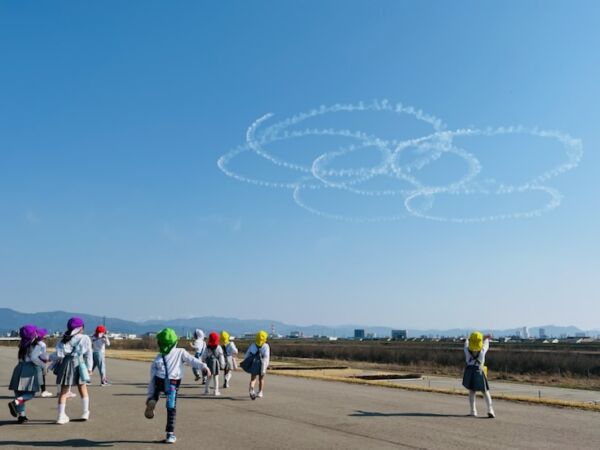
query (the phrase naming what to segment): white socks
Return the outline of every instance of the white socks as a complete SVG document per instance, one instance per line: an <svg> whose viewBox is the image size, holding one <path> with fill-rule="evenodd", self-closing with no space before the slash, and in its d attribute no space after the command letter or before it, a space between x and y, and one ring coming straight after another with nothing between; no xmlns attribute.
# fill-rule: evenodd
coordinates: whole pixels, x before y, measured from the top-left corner
<svg viewBox="0 0 600 450"><path fill-rule="evenodd" d="M231 377L232 377L232 373L231 372L227 372L229 373L225 374L224 379L225 377L225 381L230 381Z"/></svg>
<svg viewBox="0 0 600 450"><path fill-rule="evenodd" d="M89 397L81 397L81 401L83 413L89 412Z"/></svg>
<svg viewBox="0 0 600 450"><path fill-rule="evenodd" d="M492 400L491 396L490 391L485 391L484 393L484 397L488 411L488 413L493 413Z"/></svg>
<svg viewBox="0 0 600 450"><path fill-rule="evenodd" d="M477 415L476 402L476 391L469 391L469 397L470 411L471 415ZM493 413L492 399L491 396L490 391L485 391L483 394L484 399L487 407L488 413Z"/></svg>
<svg viewBox="0 0 600 450"><path fill-rule="evenodd" d="M58 406L58 415L61 416L65 415L65 406L67 405L59 403Z"/></svg>
<svg viewBox="0 0 600 450"><path fill-rule="evenodd" d="M470 414L473 415L477 415L476 402L476 392L471 390L470 389L469 394Z"/></svg>

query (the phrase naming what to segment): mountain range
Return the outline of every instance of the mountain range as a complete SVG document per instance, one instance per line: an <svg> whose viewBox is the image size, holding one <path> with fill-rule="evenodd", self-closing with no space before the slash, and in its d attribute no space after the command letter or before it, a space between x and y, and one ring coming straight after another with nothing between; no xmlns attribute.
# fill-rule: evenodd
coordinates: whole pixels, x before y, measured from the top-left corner
<svg viewBox="0 0 600 450"><path fill-rule="evenodd" d="M23 313L7 308L0 308L0 333L4 334L17 329L24 324L31 323L48 329L52 332L62 332L68 319L75 315L80 316L86 324L89 332L104 321L109 331L139 335L149 332L155 332L168 326L176 330L178 334L184 335L198 328L209 331L226 329L233 335L239 336L245 333L252 333L261 329L270 330L274 327L276 334L287 335L294 331L300 332L305 336L325 336L348 337L354 336L354 329L364 329L366 333L373 333L378 337L388 337L391 333L392 327L358 325L352 324L333 326L315 325L301 326L266 319L262 320L226 318L218 317L203 317L184 319L158 320L151 320L139 322L109 317L104 317L82 313L59 311L32 313ZM578 333L585 333L589 336L600 336L600 330L583 330L574 326L563 326L547 325L539 327L532 327L528 329L532 336L537 337L540 327L544 329L547 336L558 337L562 335L573 336ZM466 328L456 328L452 329L407 329L408 337L431 336L443 336L454 337L465 336L473 330ZM497 337L510 336L515 335L520 328L509 328L511 329L481 330L492 333Z"/></svg>

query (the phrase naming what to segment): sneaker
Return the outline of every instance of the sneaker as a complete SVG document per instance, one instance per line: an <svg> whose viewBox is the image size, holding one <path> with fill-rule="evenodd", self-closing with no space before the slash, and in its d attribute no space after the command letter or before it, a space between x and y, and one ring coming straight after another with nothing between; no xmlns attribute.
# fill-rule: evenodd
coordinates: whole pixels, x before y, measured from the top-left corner
<svg viewBox="0 0 600 450"><path fill-rule="evenodd" d="M256 395L254 389L250 389L249 392L249 393L251 400L255 400L256 399Z"/></svg>
<svg viewBox="0 0 600 450"><path fill-rule="evenodd" d="M165 441L165 443L172 444L176 443L176 435L175 437L174 433L167 433Z"/></svg>
<svg viewBox="0 0 600 450"><path fill-rule="evenodd" d="M216 396L221 396L221 394L219 390L216 390L214 394Z"/></svg>
<svg viewBox="0 0 600 450"><path fill-rule="evenodd" d="M229 387L229 380L225 379L223 387L225 389Z"/></svg>
<svg viewBox="0 0 600 450"><path fill-rule="evenodd" d="M154 410L157 402L153 399L149 399L146 405L145 413L144 414L147 419L153 419L154 417Z"/></svg>
<svg viewBox="0 0 600 450"><path fill-rule="evenodd" d="M112 385L110 383L106 381L107 382L102 382L101 385L101 387L104 387Z"/></svg>
<svg viewBox="0 0 600 450"><path fill-rule="evenodd" d="M259 391L257 395L258 398L263 398L263 392L261 391Z"/></svg>
<svg viewBox="0 0 600 450"><path fill-rule="evenodd" d="M50 397L54 397L54 394L48 391L44 391L41 393L41 397L46 398Z"/></svg>
<svg viewBox="0 0 600 450"><path fill-rule="evenodd" d="M472 410L469 414L470 417L477 417L477 412L476 410Z"/></svg>
<svg viewBox="0 0 600 450"><path fill-rule="evenodd" d="M209 393L209 389L205 389L204 394L204 395L208 395Z"/></svg>
<svg viewBox="0 0 600 450"><path fill-rule="evenodd" d="M201 378L201 376L199 375L195 375L195 380L196 382L200 380Z"/></svg>
<svg viewBox="0 0 600 450"><path fill-rule="evenodd" d="M80 420L85 421L89 420L90 415L90 411L86 411L81 415Z"/></svg>
<svg viewBox="0 0 600 450"><path fill-rule="evenodd" d="M28 422L28 418L25 416L19 416L17 420L18 425L19 424L22 424Z"/></svg>
<svg viewBox="0 0 600 450"><path fill-rule="evenodd" d="M495 417L495 412L492 410L491 409L488 413L488 418L495 418L496 416Z"/></svg>
<svg viewBox="0 0 600 450"><path fill-rule="evenodd" d="M70 420L69 417L65 414L59 416L56 422L56 424L63 425L69 423Z"/></svg>
<svg viewBox="0 0 600 450"><path fill-rule="evenodd" d="M77 397L77 394L73 393L75 392L69 391L66 395L67 398L73 398Z"/></svg>
<svg viewBox="0 0 600 450"><path fill-rule="evenodd" d="M15 401L13 400L8 403L9 410L11 415L16 418L18 416L17 405Z"/></svg>

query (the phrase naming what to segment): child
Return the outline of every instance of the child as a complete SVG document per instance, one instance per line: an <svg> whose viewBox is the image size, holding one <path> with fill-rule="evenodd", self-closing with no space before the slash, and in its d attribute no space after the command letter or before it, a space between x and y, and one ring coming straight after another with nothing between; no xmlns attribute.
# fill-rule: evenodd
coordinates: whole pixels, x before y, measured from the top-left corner
<svg viewBox="0 0 600 450"><path fill-rule="evenodd" d="M50 359L47 353L47 348L46 344L44 340L48 333L47 329L41 328L37 328L36 332L37 334L37 343L42 347L42 352L41 359L46 363L48 363ZM54 396L54 394L50 392L46 389L46 377L48 369L48 366L45 364L42 369L43 382L41 386L41 397L45 398Z"/></svg>
<svg viewBox="0 0 600 450"><path fill-rule="evenodd" d="M28 421L25 410L25 403L33 398L40 389L43 382L42 375L42 369L46 364L40 357L43 352L43 347L37 343L37 330L35 326L31 325L26 325L20 328L19 334L21 339L19 344L18 357L18 363L13 372L8 389L14 391L15 399L8 404L9 410L12 416L17 418L17 423L22 424Z"/></svg>
<svg viewBox="0 0 600 450"><path fill-rule="evenodd" d="M236 369L237 367L235 356L238 354L238 350L233 342L230 341L230 336L228 332L223 330L221 333L221 342L225 358L224 379L224 383L223 388L229 388L230 382L232 375L232 371Z"/></svg>
<svg viewBox="0 0 600 450"><path fill-rule="evenodd" d="M93 365L92 347L90 337L83 334L84 328L84 323L82 319L78 317L72 317L67 324L67 330L58 344L56 348L58 359L54 372L57 376L57 383L61 388L58 403L58 417L56 423L62 425L68 423L70 420L66 413L66 401L71 385L77 385L81 397L82 411L81 420L86 421L90 418L89 403L89 397L87 387L87 383L89 383Z"/></svg>
<svg viewBox="0 0 600 450"><path fill-rule="evenodd" d="M92 338L93 362L92 372L97 366L101 379L101 386L105 386L109 385L106 374L105 355L105 348L111 344L107 335L107 329L102 325L98 325Z"/></svg>
<svg viewBox="0 0 600 450"><path fill-rule="evenodd" d="M243 361L241 365L244 370L252 375L249 386L249 394L251 399L254 400L257 398L263 398L264 386L266 372L270 361L270 348L267 342L268 335L266 331L262 330L256 334L255 343L250 345ZM259 379L259 390L257 395L255 392L255 385L257 376Z"/></svg>
<svg viewBox="0 0 600 450"><path fill-rule="evenodd" d="M463 378L463 386L469 390L470 416L477 417L476 400L476 392L481 391L484 396L488 411L488 418L495 418L487 377L487 369L485 365L485 356L489 348L489 343L492 336L488 334L484 337L481 332L473 332L465 342L464 350L466 361L466 365Z"/></svg>
<svg viewBox="0 0 600 450"><path fill-rule="evenodd" d="M184 374L184 362L195 369L209 372L207 366L200 360L191 356L185 349L177 348L177 336L174 330L166 328L157 334L157 340L160 352L153 361L151 367L145 413L145 417L151 420L154 416L154 409L162 391L167 395L167 410L166 443L176 443L176 438L174 433L175 427L177 394Z"/></svg>
<svg viewBox="0 0 600 450"><path fill-rule="evenodd" d="M209 336L207 348L203 354L202 359L210 369L212 375L209 378L206 383L204 394L209 394L209 389L210 381L214 381L214 396L220 396L219 385L219 373L225 365L223 349L219 346L219 335L213 331Z"/></svg>
<svg viewBox="0 0 600 450"><path fill-rule="evenodd" d="M195 352L194 358L201 359L204 352L206 348L206 344L204 340L205 338L205 333L200 329L196 329L194 333L194 340L191 344L192 348L194 348ZM206 384L206 377L199 371L193 368L193 372L195 376L195 381L202 379L202 384Z"/></svg>

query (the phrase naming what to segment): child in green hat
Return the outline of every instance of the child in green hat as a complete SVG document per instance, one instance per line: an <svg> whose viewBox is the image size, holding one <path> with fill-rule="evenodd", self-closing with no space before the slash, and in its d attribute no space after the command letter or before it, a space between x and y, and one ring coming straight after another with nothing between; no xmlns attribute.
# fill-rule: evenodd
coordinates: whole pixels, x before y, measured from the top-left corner
<svg viewBox="0 0 600 450"><path fill-rule="evenodd" d="M164 328L157 336L159 351L151 366L151 373L146 404L145 417L151 420L154 416L154 409L162 391L167 398L166 404L167 410L166 443L176 443L176 438L174 433L175 427L177 394L184 374L184 364L188 364L194 369L201 370L210 373L208 367L199 359L192 356L185 350L176 346L178 338L174 330L170 328Z"/></svg>

